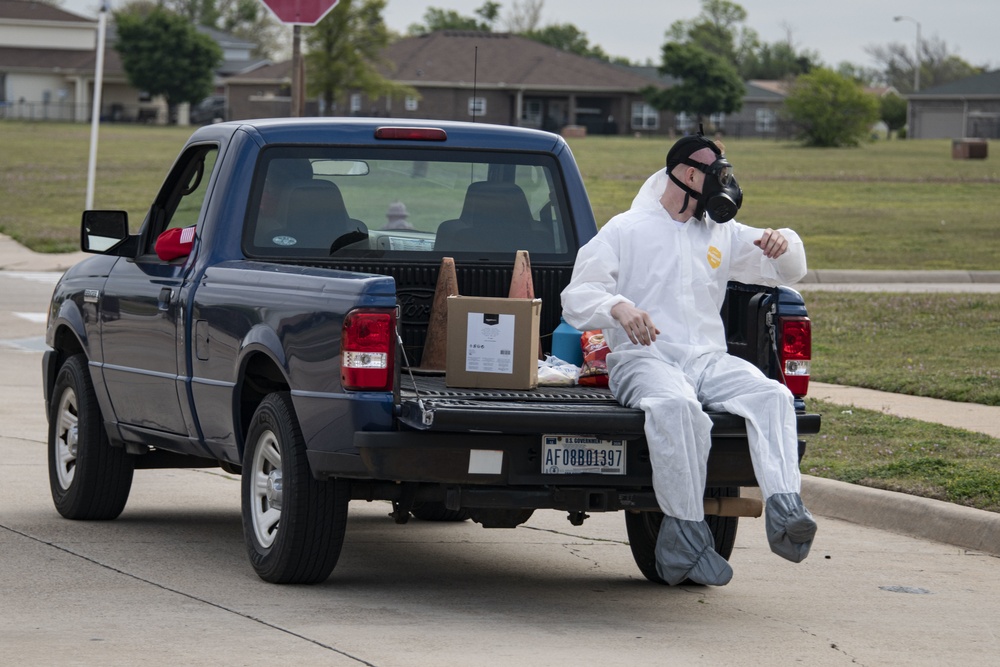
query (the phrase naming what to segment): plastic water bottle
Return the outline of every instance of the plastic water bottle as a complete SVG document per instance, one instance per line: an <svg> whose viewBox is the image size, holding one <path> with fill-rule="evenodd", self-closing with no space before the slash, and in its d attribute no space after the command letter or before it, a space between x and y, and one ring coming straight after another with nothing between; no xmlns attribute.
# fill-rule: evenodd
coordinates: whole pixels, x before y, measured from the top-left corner
<svg viewBox="0 0 1000 667"><path fill-rule="evenodd" d="M562 360L573 364L577 366L581 366L583 362L583 356L581 344L581 340L582 332L567 324L564 319L560 316L560 323L553 333L552 340L552 354Z"/></svg>

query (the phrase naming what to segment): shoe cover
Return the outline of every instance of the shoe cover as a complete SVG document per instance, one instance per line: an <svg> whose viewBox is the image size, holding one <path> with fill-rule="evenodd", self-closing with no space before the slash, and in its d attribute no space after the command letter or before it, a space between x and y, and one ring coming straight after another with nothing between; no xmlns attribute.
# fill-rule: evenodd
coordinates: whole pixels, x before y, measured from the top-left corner
<svg viewBox="0 0 1000 667"><path fill-rule="evenodd" d="M790 561L798 563L805 559L809 552L817 529L817 525L811 514L804 506L799 493L778 493L767 498L765 513L767 537L772 551Z"/></svg>
<svg viewBox="0 0 1000 667"><path fill-rule="evenodd" d="M657 538L655 550L657 572L669 585L676 585L688 579L700 584L716 586L726 585L731 579L733 572L729 564L714 549L714 539L705 521L687 521L664 515Z"/></svg>

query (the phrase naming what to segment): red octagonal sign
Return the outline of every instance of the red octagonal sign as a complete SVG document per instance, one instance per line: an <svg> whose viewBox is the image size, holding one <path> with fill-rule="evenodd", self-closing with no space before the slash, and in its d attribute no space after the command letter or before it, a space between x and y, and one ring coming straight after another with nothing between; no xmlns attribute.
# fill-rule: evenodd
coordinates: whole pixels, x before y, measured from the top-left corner
<svg viewBox="0 0 1000 667"><path fill-rule="evenodd" d="M314 25L320 21L333 9L338 0L261 0L281 23L293 25Z"/></svg>

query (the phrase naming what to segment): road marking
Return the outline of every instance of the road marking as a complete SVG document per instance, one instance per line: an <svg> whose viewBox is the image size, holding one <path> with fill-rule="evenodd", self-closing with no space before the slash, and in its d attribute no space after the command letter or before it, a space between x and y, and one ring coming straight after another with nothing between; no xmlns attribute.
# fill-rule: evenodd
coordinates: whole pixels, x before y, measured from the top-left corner
<svg viewBox="0 0 1000 667"><path fill-rule="evenodd" d="M0 347L10 348L23 351L38 352L42 352L49 349L45 342L44 335L30 338L18 339L0 340Z"/></svg>
<svg viewBox="0 0 1000 667"><path fill-rule="evenodd" d="M55 285L61 277L63 273L57 272L34 272L12 271L0 271L0 277L7 277L46 284Z"/></svg>
<svg viewBox="0 0 1000 667"><path fill-rule="evenodd" d="M47 320L47 314L44 312L12 312L15 316L33 323L41 324L45 324Z"/></svg>

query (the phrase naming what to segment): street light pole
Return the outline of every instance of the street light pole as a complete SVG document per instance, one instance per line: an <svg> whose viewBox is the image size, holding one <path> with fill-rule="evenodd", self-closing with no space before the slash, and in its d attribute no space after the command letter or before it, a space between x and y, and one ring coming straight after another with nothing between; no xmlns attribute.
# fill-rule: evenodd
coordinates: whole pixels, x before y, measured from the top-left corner
<svg viewBox="0 0 1000 667"><path fill-rule="evenodd" d="M915 23L916 27L915 59L914 74L914 92L919 92L920 88L920 80L921 58L920 52L921 46L921 23L912 17L904 16L895 16L893 20L897 22L905 20Z"/></svg>
<svg viewBox="0 0 1000 667"><path fill-rule="evenodd" d="M109 0L104 0L100 9L98 27L97 41L95 48L95 74L92 105L90 146L88 161L88 173L85 197L85 210L93 209L94 192L96 171L96 160L98 144L98 131L100 116L103 86L104 55L105 47L107 15L109 11Z"/></svg>

